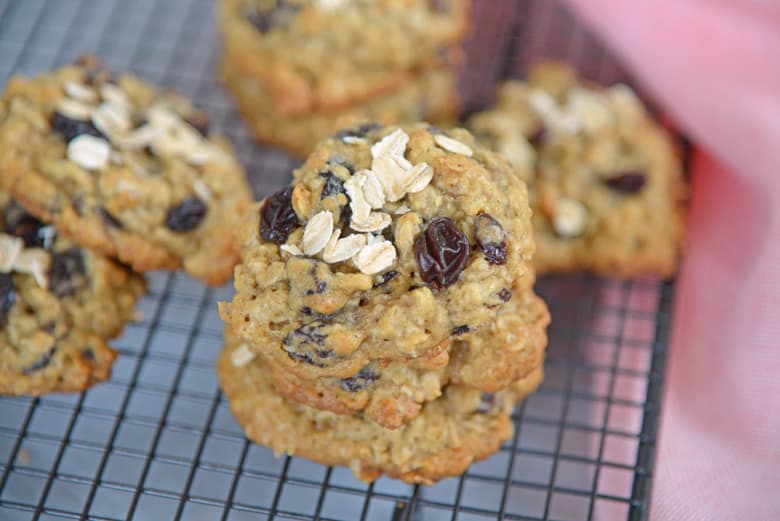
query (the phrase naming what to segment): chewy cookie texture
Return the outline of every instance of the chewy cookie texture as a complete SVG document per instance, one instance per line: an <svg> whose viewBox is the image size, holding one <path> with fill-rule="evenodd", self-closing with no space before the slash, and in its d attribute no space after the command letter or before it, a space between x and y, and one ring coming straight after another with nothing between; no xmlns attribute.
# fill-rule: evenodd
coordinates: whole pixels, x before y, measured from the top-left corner
<svg viewBox="0 0 780 521"><path fill-rule="evenodd" d="M219 304L228 342L219 364L220 379L236 416L251 438L279 450L325 463L349 465L359 478L371 481L382 473L411 482L428 483L463 471L471 461L489 456L511 433L510 413L515 402L539 385L546 341L547 307L533 292L531 217L525 187L504 158L479 146L468 132L456 129L447 132L424 123L399 127L369 123L342 130L318 145L302 167L293 172L293 184L247 209L236 231L236 242L241 245L241 261L235 271L236 294L231 302Z"/></svg>
<svg viewBox="0 0 780 521"><path fill-rule="evenodd" d="M361 480L371 482L383 474L411 483L431 484L440 479L460 474L474 461L490 457L513 433L513 424L510 415L516 403L535 390L542 378L541 366L500 393L490 394L458 386L448 386L440 398L426 404L415 419L394 431L367 422L358 415L340 415L287 401L277 394L272 384L272 374L258 358L236 368L233 354L240 341L228 332L225 348L218 361L218 374L222 388L230 402L231 410L251 440L271 447L275 452L299 455L327 465L346 465Z"/></svg>
<svg viewBox="0 0 780 521"><path fill-rule="evenodd" d="M78 246L59 234L53 226L43 224L0 192L0 394L27 394L38 395L56 391L80 391L108 377L115 353L103 340L118 335L126 322L133 318L133 306L146 287L143 279L126 268Z"/></svg>
<svg viewBox="0 0 780 521"><path fill-rule="evenodd" d="M468 126L481 141L505 155L528 184L537 250L533 260L538 273L581 271L586 270L609 276L632 277L653 273L668 278L677 271L684 233L686 188L682 176L681 165L670 136L653 121L632 91L624 85L601 88L580 80L568 66L546 62L535 67L526 82L510 81L500 86L495 107L472 117Z"/></svg>
<svg viewBox="0 0 780 521"><path fill-rule="evenodd" d="M129 74L114 75L89 56L78 63L31 79L12 78L0 103L0 187L41 220L55 224L59 232L76 243L122 261L137 271L181 268L208 284L221 284L230 278L237 255L229 234L235 214L250 200L250 190L228 143L208 130L208 119L177 94L160 91Z"/></svg>

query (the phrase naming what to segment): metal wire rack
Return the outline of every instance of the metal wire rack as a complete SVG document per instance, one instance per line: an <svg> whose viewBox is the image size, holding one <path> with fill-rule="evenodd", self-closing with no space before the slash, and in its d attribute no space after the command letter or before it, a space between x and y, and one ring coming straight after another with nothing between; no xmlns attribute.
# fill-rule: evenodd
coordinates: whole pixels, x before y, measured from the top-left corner
<svg viewBox="0 0 780 521"><path fill-rule="evenodd" d="M369 486L356 481L346 469L323 467L298 458L274 458L269 450L249 443L231 418L226 400L219 393L212 365L221 346L222 326L216 314L216 301L231 297L231 288L208 289L179 274L155 274L150 279L151 292L139 305L146 318L130 326L115 344L120 353L110 381L80 395L54 395L37 399L0 397L0 521L75 519L112 520L258 520L287 519L412 521L509 519L526 520L647 519L673 285L652 280L620 282L586 276L549 278L538 283L553 313L545 381L541 389L516 410L516 434L494 457L472 466L464 476L429 487L414 487L383 478ZM213 124L232 139L259 195L284 185L295 162L281 152L255 145L213 77L218 51L212 0L0 0L0 86L14 73L31 74L69 62L83 51L98 52L114 70L131 69L153 82L178 89L211 112ZM608 82L627 79L594 39L557 3L543 0L474 0L474 28L461 85L467 109L485 105L497 79L521 74L529 62L542 55L568 59L592 78Z"/></svg>

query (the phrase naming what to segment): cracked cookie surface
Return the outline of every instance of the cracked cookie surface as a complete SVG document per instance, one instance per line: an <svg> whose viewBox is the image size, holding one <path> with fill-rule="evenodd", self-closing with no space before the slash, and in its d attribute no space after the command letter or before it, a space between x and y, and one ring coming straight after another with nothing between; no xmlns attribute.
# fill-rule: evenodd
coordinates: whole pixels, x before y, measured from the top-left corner
<svg viewBox="0 0 780 521"><path fill-rule="evenodd" d="M128 264L136 271L180 268L207 283L218 284L229 280L237 255L230 234L234 215L252 198L244 174L226 141L208 131L208 119L180 96L159 90L128 74L118 76L103 68L95 58L85 58L77 64L29 79L14 77L9 83L0 105L0 187L41 220L55 224L61 233L81 245Z"/></svg>
<svg viewBox="0 0 780 521"><path fill-rule="evenodd" d="M495 107L472 117L468 126L479 139L508 158L528 185L537 247L534 262L538 274L586 270L605 275L624 277L652 274L669 277L676 273L684 239L686 186L682 176L681 165L670 135L653 120L635 94L625 84L602 88L578 79L570 68L560 64L546 63L533 68L527 82L511 81L500 86Z"/></svg>
<svg viewBox="0 0 780 521"><path fill-rule="evenodd" d="M319 145L303 166L294 172L294 184L248 209L237 230L237 242L242 245L242 262L236 267L236 295L231 303L221 303L220 314L241 338L270 361L306 378L328 377L351 378L373 361L406 361L424 356L433 357L447 349L455 335L471 334L495 320L505 302L506 293L523 277L532 278L530 260L534 247L525 187L503 158L476 145L471 135L462 130L444 131L424 124L404 128L369 125L344 130Z"/></svg>
<svg viewBox="0 0 780 521"><path fill-rule="evenodd" d="M512 435L513 427L510 415L516 403L535 390L541 380L541 367L498 394L488 394L455 386L448 386L440 398L424 405L419 415L409 423L395 430L385 429L356 415L339 415L287 401L274 391L271 372L257 358L237 368L232 361L232 353L240 341L228 331L226 335L226 346L218 361L217 369L222 389L230 402L231 410L251 441L271 447L278 454L285 453L308 458L323 464L348 466L359 479L371 482L383 474L411 483L431 484L440 479L460 474L474 461L489 457Z"/></svg>

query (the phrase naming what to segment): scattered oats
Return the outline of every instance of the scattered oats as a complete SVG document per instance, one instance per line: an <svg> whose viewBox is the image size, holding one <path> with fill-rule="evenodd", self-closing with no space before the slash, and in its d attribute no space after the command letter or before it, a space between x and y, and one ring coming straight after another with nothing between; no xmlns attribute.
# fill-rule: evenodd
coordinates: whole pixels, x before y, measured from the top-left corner
<svg viewBox="0 0 780 521"><path fill-rule="evenodd" d="M24 241L20 238L5 234L0 234L0 273L9 273L11 272L18 257L24 247Z"/></svg>
<svg viewBox="0 0 780 521"><path fill-rule="evenodd" d="M437 134L433 136L433 138L437 145L450 152L463 155L469 157L473 156L473 150L467 145L459 141L442 134Z"/></svg>
<svg viewBox="0 0 780 521"><path fill-rule="evenodd" d="M68 98L62 98L57 102L56 109L57 112L71 119L84 121L89 120L93 111L93 107L78 101Z"/></svg>
<svg viewBox="0 0 780 521"><path fill-rule="evenodd" d="M362 182L361 182L363 194L365 199L372 208L379 209L383 207L386 199L383 188L376 175L372 170L363 170L355 174L364 178Z"/></svg>
<svg viewBox="0 0 780 521"><path fill-rule="evenodd" d="M503 155L509 160L510 164L516 168L516 172L522 176L524 181L531 181L530 176L533 172L536 159L536 153L532 145L523 137L515 137L510 134L511 137L501 139L497 142L496 147L497 151Z"/></svg>
<svg viewBox="0 0 780 521"><path fill-rule="evenodd" d="M107 165L110 155L111 149L109 143L103 139L87 134L81 134L68 143L67 152L67 158L87 170L99 170L103 168Z"/></svg>
<svg viewBox="0 0 780 521"><path fill-rule="evenodd" d="M210 190L206 184L200 179L196 179L193 183L193 190L198 196L202 200L207 202L211 200L212 194Z"/></svg>
<svg viewBox="0 0 780 521"><path fill-rule="evenodd" d="M366 236L362 234L352 234L340 239L340 230L335 230L330 240L323 253L323 261L330 263L341 262L351 258L357 254L366 244Z"/></svg>
<svg viewBox="0 0 780 521"><path fill-rule="evenodd" d="M411 210L408 206L404 205L402 205L393 212L396 215L403 215L411 211Z"/></svg>
<svg viewBox="0 0 780 521"><path fill-rule="evenodd" d="M426 188L433 178L434 169L426 163L423 162L416 165L405 173L405 178L403 181L403 189L408 193L416 193L421 191Z"/></svg>
<svg viewBox="0 0 780 521"><path fill-rule="evenodd" d="M114 165L121 166L124 162L124 160L120 152L114 151L112 151L110 155L110 162Z"/></svg>
<svg viewBox="0 0 780 521"><path fill-rule="evenodd" d="M580 202L575 199L567 197L562 197L556 203L553 212L553 225L556 231L560 236L570 238L576 237L582 234L585 229L588 217L588 212L585 206Z"/></svg>
<svg viewBox="0 0 780 521"><path fill-rule="evenodd" d="M407 170L413 167L404 157L387 155L376 158L372 161L372 170L382 187L386 200L390 202L394 202L399 200L407 194L403 189L401 182L405 176Z"/></svg>
<svg viewBox="0 0 780 521"><path fill-rule="evenodd" d="M614 122L614 118L608 107L604 96L593 91L579 87L575 87L569 91L565 111L572 119L578 121L584 131L590 134L594 134L605 128L611 126Z"/></svg>
<svg viewBox="0 0 780 521"><path fill-rule="evenodd" d="M371 244L371 241L358 252L353 259L355 264L361 272L370 275L379 273L391 267L395 261L397 256L395 248L392 243L386 240L382 240Z"/></svg>
<svg viewBox="0 0 780 521"><path fill-rule="evenodd" d="M126 109L121 106L107 103L103 103L94 110L91 116L92 123L104 134L110 137L116 134L129 131L131 127L131 123L129 115Z"/></svg>
<svg viewBox="0 0 780 521"><path fill-rule="evenodd" d="M360 219L353 217L350 223L350 227L355 230L361 232L376 232L380 231L388 226L392 223L392 219L389 214L382 212L371 212L368 217Z"/></svg>
<svg viewBox="0 0 780 521"><path fill-rule="evenodd" d="M303 251L307 256L312 256L318 253L324 249L333 231L333 216L329 211L323 210L313 216L306 225L304 230L302 242Z"/></svg>
<svg viewBox="0 0 780 521"><path fill-rule="evenodd" d="M544 91L537 89L531 89L529 93L529 102L532 108L542 119L547 127L555 131L567 134L575 134L579 132L580 126L578 119L570 114L564 113L558 106L556 101L551 95Z"/></svg>
<svg viewBox="0 0 780 521"><path fill-rule="evenodd" d="M346 144L357 145L365 145L370 144L368 140L364 138L356 136L346 136L342 138L342 142Z"/></svg>
<svg viewBox="0 0 780 521"><path fill-rule="evenodd" d="M126 109L132 108L132 104L126 93L119 87L110 83L105 83L100 86L100 93L103 100L111 104L118 105Z"/></svg>
<svg viewBox="0 0 780 521"><path fill-rule="evenodd" d="M168 108L159 104L155 104L148 109L147 114L147 119L152 126L162 129L171 129L182 125L181 118L174 112Z"/></svg>
<svg viewBox="0 0 780 521"><path fill-rule="evenodd" d="M232 351L230 355L231 361L234 367L241 367L249 363L256 358L256 354L245 344L241 344Z"/></svg>
<svg viewBox="0 0 780 521"><path fill-rule="evenodd" d="M56 230L54 226L50 225L42 227L38 230L38 235L42 240L42 245L44 249L50 249L56 236Z"/></svg>
<svg viewBox="0 0 780 521"><path fill-rule="evenodd" d="M355 175L345 181L343 185L350 199L350 208L352 212L352 218L360 220L363 219L367 219L371 211L371 207L365 199L362 187L365 180L364 176Z"/></svg>
<svg viewBox="0 0 780 521"><path fill-rule="evenodd" d="M291 255L296 256L302 256L304 255L300 248L295 245L291 244L284 244L280 246L281 250Z"/></svg>
<svg viewBox="0 0 780 521"><path fill-rule="evenodd" d="M18 272L28 274L33 276L39 286L44 289L48 289L48 273L51 259L49 253L40 248L26 248L18 256L14 264L14 270Z"/></svg>
<svg viewBox="0 0 780 521"><path fill-rule="evenodd" d="M135 129L131 132L124 134L119 134L111 136L112 143L120 148L129 149L137 149L145 147L151 144L154 139L156 138L160 131L147 124L142 126Z"/></svg>
<svg viewBox="0 0 780 521"><path fill-rule="evenodd" d="M188 162L196 166L204 165L209 162L215 162L226 161L227 157L221 150L207 142L190 147L183 147L182 151L185 158Z"/></svg>
<svg viewBox="0 0 780 521"><path fill-rule="evenodd" d="M366 244L369 245L373 245L378 244L384 241L385 240L383 236L379 235L372 234L368 233L370 234L365 234L366 236Z"/></svg>
<svg viewBox="0 0 780 521"><path fill-rule="evenodd" d="M406 147L409 141L409 135L401 129L397 129L370 147L373 159L386 156L401 156L405 153Z"/></svg>
<svg viewBox="0 0 780 521"><path fill-rule="evenodd" d="M624 84L616 84L606 89L606 95L614 110L617 114L632 121L637 121L645 118L645 108L641 101L633 90L628 86Z"/></svg>
<svg viewBox="0 0 780 521"><path fill-rule="evenodd" d="M82 83L73 81L69 81L64 84L65 93L72 99L89 103L93 103L97 101L97 94L94 89Z"/></svg>

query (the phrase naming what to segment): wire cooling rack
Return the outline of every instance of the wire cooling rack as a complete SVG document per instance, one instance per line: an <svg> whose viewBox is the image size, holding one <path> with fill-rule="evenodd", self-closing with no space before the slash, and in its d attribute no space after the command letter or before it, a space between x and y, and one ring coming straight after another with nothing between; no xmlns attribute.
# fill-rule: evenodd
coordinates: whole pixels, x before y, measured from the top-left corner
<svg viewBox="0 0 780 521"><path fill-rule="evenodd" d="M526 520L647 519L671 303L672 285L650 280L619 282L587 276L549 278L538 283L553 313L545 381L540 390L516 410L516 434L494 457L472 466L464 476L429 487L414 487L383 478L367 487L342 468L326 468L298 458L276 458L265 448L247 443L219 392L212 365L221 346L221 325L216 312L216 301L230 298L231 288L208 289L180 274L153 274L150 294L139 303L145 319L130 326L115 344L120 353L110 381L80 395L54 395L37 399L0 397L0 521L72 519L117 520L256 520L289 519L412 521L509 519ZM0 86L14 73L31 74L69 62L83 51L98 52L112 69L131 69L149 80L179 90L210 111L214 126L231 137L259 195L283 186L296 163L283 153L254 145L230 103L213 78L218 52L212 0L4 0L0 0ZM465 104L469 110L485 105L498 78L518 75L538 56L565 57L590 77L607 82L627 79L597 44L557 3L546 0L474 0L474 30L462 79Z"/></svg>

